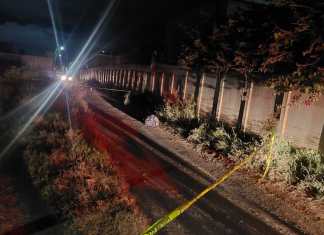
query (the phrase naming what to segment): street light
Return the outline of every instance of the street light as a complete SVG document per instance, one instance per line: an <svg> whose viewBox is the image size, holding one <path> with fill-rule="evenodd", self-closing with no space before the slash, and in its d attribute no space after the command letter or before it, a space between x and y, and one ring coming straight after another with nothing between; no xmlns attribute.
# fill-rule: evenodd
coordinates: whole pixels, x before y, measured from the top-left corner
<svg viewBox="0 0 324 235"><path fill-rule="evenodd" d="M65 49L64 45L63 47L62 45L60 48L61 51L64 51Z"/></svg>

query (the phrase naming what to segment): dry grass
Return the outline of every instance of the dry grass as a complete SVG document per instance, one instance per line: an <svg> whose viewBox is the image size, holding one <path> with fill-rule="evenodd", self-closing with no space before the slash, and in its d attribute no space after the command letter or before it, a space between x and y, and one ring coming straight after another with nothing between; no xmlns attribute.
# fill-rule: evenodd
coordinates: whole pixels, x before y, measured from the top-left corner
<svg viewBox="0 0 324 235"><path fill-rule="evenodd" d="M96 150L87 144L80 133L68 131L68 126L59 114L54 114L39 120L33 132L28 138L27 143L27 148L25 152L25 157L30 175L35 185L39 190L42 196L57 213L60 217L69 220L66 230L67 233L96 234L137 234L146 227L145 220L139 211L137 207L134 199L128 190L128 186L123 180L119 178L110 160L109 155L101 153Z"/></svg>

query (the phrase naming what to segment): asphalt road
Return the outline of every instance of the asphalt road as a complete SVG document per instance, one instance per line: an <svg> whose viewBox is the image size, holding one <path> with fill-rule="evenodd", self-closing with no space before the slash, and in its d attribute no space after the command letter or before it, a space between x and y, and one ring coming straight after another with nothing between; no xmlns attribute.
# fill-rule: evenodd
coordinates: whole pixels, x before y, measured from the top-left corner
<svg viewBox="0 0 324 235"><path fill-rule="evenodd" d="M99 144L110 152L114 161L131 186L131 190L136 197L138 203L145 214L153 222L180 205L185 201L191 199L206 187L206 183L201 179L205 177L189 173L196 171L191 166L184 164L172 164L177 157L169 151L158 144L158 140L151 140L143 136L130 125L126 125L128 117L112 110L110 105L107 100L115 106L123 107L123 95L111 95L105 93L106 102L91 96L88 99L89 106L93 113L87 120L92 123L86 127L100 139ZM210 193L177 219L160 232L160 234L245 234L279 234L269 226L254 216L233 205L230 201L223 197L215 190Z"/></svg>

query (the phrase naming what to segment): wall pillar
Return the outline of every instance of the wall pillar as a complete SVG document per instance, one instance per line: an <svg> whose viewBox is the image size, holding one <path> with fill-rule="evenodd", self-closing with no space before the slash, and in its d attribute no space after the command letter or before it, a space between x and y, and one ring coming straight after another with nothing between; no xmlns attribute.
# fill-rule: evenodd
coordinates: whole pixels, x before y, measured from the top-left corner
<svg viewBox="0 0 324 235"><path fill-rule="evenodd" d="M164 72L161 74L160 83L160 95L163 96L164 84L165 77L165 73Z"/></svg>
<svg viewBox="0 0 324 235"><path fill-rule="evenodd" d="M287 126L287 123L291 99L291 96L292 92L290 91L284 93L283 101L280 115L280 119L277 131L279 135L280 138L285 138Z"/></svg>
<svg viewBox="0 0 324 235"><path fill-rule="evenodd" d="M144 93L146 91L147 87L148 73L146 72L143 73L143 77L142 92Z"/></svg>
<svg viewBox="0 0 324 235"><path fill-rule="evenodd" d="M201 107L202 98L204 90L205 76L205 74L202 74L200 79L199 77L197 82L198 88L196 98L196 114L199 119L200 115Z"/></svg>
<svg viewBox="0 0 324 235"><path fill-rule="evenodd" d="M171 79L170 94L173 95L174 91L175 78L175 74L173 71L171 78Z"/></svg>
<svg viewBox="0 0 324 235"><path fill-rule="evenodd" d="M128 71L127 80L127 86L126 84L127 88L130 88L131 76L131 70Z"/></svg>
<svg viewBox="0 0 324 235"><path fill-rule="evenodd" d="M135 83L136 77L136 71L133 71L132 77L131 80L131 89L134 90Z"/></svg>
<svg viewBox="0 0 324 235"><path fill-rule="evenodd" d="M151 92L154 92L155 84L156 77L157 73L156 71L153 71L151 75Z"/></svg>
<svg viewBox="0 0 324 235"><path fill-rule="evenodd" d="M186 98L187 92L188 81L189 75L189 71L187 71L185 77L184 83L183 86L182 94L182 98L184 101L187 97Z"/></svg>
<svg viewBox="0 0 324 235"><path fill-rule="evenodd" d="M220 119L222 108L223 102L224 88L225 80L223 76L223 73L218 73L218 77L216 79L216 84L214 96L213 102L212 113L212 119L214 119L218 121L220 121Z"/></svg>
<svg viewBox="0 0 324 235"><path fill-rule="evenodd" d="M252 97L253 92L254 84L253 82L250 82L250 84L247 95L246 99L246 103L244 109L244 113L242 122L243 132L246 132L248 123L249 115L250 113L250 109Z"/></svg>

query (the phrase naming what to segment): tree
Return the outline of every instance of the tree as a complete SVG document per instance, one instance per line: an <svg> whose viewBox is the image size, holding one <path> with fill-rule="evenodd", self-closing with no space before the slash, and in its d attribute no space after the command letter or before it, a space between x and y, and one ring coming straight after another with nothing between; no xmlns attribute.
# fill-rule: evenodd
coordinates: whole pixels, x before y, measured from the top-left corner
<svg viewBox="0 0 324 235"><path fill-rule="evenodd" d="M198 34L193 38L192 43L185 47L184 52L181 57L187 66L199 68L203 70L216 71L214 70L236 71L243 75L244 80L258 80L265 77L265 82L279 92L291 90L297 90L310 96L304 103L309 104L324 92L324 16L324 5L315 0L276 0L270 5L253 5L247 10L239 12L230 17L227 22L209 36Z"/></svg>
<svg viewBox="0 0 324 235"><path fill-rule="evenodd" d="M304 104L309 104L317 99L324 91L324 33L323 29L324 24L324 20L323 16L324 8L323 4L313 0L276 0L275 5L283 10L289 15L289 21L285 24L276 25L273 30L273 34L264 45L266 49L266 58L260 68L260 71L267 74L270 78L268 84L280 91L296 90L309 95Z"/></svg>

